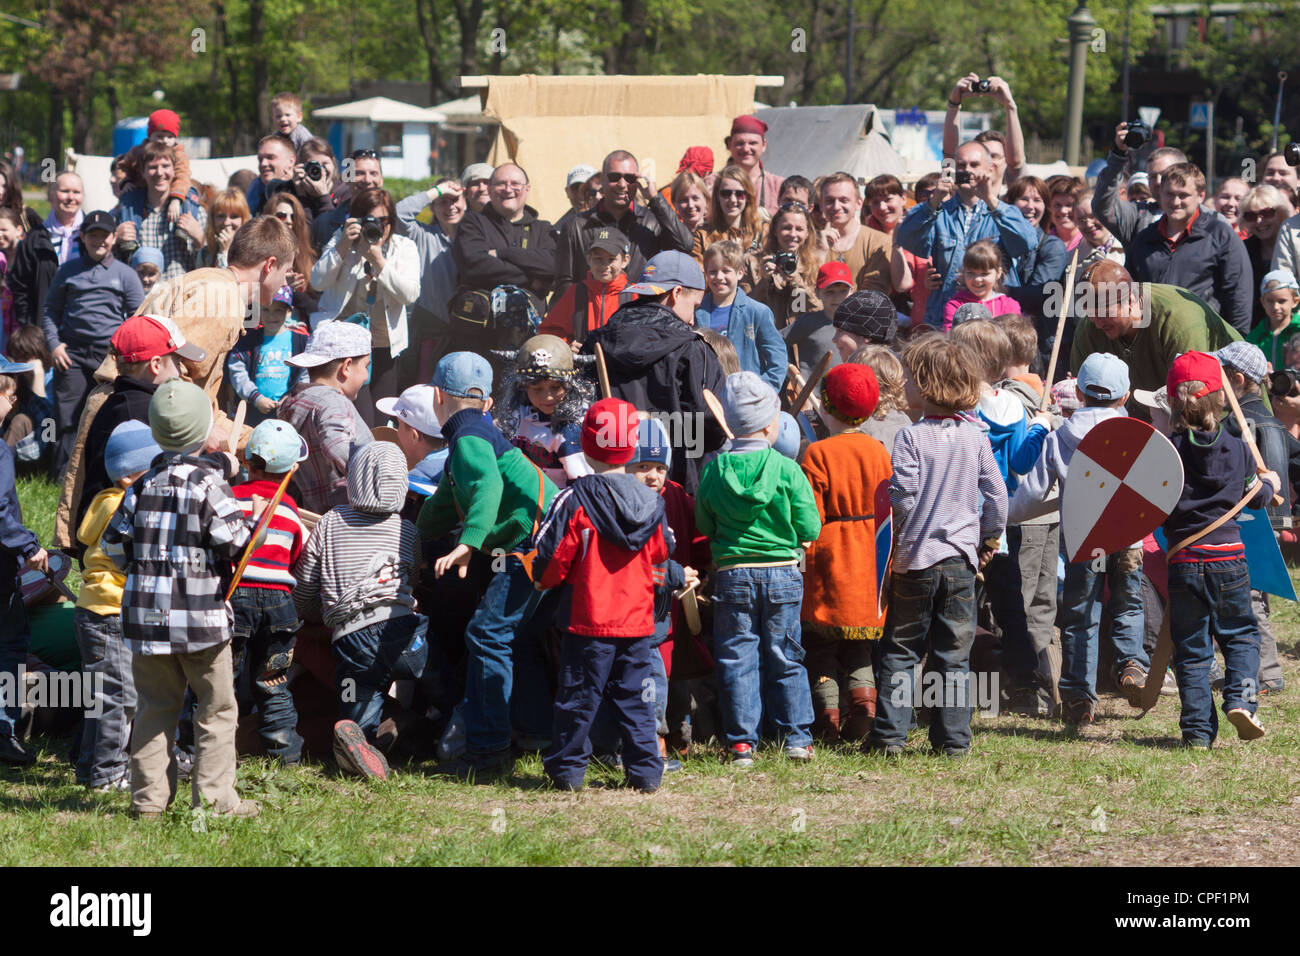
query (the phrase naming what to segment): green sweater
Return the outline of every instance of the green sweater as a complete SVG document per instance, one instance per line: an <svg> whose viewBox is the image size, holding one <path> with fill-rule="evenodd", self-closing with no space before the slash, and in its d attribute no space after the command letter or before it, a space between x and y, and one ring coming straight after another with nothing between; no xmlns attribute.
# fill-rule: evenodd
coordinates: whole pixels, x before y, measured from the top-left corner
<svg viewBox="0 0 1300 956"><path fill-rule="evenodd" d="M1285 368L1284 353L1288 341L1300 331L1300 310L1291 316L1287 324L1274 336L1267 320L1259 322L1246 337L1245 341L1260 347L1275 372Z"/></svg>
<svg viewBox="0 0 1300 956"><path fill-rule="evenodd" d="M449 437L450 450L437 491L425 502L416 522L421 538L428 540L439 538L461 523L459 543L481 551L516 550L534 530L534 524L546 510L558 489L518 448L509 444L486 416L474 411L462 411L449 418L442 431Z"/></svg>
<svg viewBox="0 0 1300 956"><path fill-rule="evenodd" d="M1213 352L1233 341L1240 341L1242 336L1200 298L1183 288L1157 283L1142 283L1143 294L1150 301L1150 325L1133 329L1133 341L1109 340L1088 318L1080 318L1077 323L1070 361L1071 370L1076 376L1084 358L1095 352L1107 352L1118 355L1129 368L1130 389L1156 390L1165 385L1170 365L1177 356L1188 351ZM1129 413L1149 420L1149 410L1130 399Z"/></svg>
<svg viewBox="0 0 1300 956"><path fill-rule="evenodd" d="M722 454L705 467L695 499L697 529L711 540L712 557L718 566L798 560L800 543L818 539L822 525L811 487L799 464L768 447L755 451L740 451Z"/></svg>

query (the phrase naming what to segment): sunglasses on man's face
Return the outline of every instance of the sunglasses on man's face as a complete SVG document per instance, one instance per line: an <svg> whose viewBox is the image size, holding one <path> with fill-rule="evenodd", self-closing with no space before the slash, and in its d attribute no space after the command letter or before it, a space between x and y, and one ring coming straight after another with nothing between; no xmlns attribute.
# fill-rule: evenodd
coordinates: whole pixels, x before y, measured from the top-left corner
<svg viewBox="0 0 1300 956"><path fill-rule="evenodd" d="M606 178L610 185L615 185L621 180L632 186L636 184L638 178L638 174L628 173L606 173Z"/></svg>

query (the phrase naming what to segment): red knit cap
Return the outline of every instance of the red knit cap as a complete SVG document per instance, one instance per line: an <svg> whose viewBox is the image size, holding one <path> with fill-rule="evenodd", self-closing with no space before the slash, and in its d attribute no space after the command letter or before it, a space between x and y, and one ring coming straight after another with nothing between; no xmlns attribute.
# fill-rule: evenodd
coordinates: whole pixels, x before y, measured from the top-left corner
<svg viewBox="0 0 1300 956"><path fill-rule="evenodd" d="M625 464L632 460L638 446L638 432L639 422L637 410L631 403L620 399L605 398L590 406L584 419L580 439L583 452L593 460L612 465Z"/></svg>
<svg viewBox="0 0 1300 956"><path fill-rule="evenodd" d="M166 109L161 109L153 112L148 118L147 135L151 135L156 131L160 130L169 133L173 136L179 138L181 125L179 116L173 111Z"/></svg>
<svg viewBox="0 0 1300 956"><path fill-rule="evenodd" d="M730 133L732 135L740 133L755 133L765 136L768 129L768 124L751 115L742 115L734 118Z"/></svg>
<svg viewBox="0 0 1300 956"><path fill-rule="evenodd" d="M688 169L705 178L713 171L714 157L712 150L706 146L692 146L685 151L677 169L678 174Z"/></svg>
<svg viewBox="0 0 1300 956"><path fill-rule="evenodd" d="M873 370L867 365L852 363L843 363L829 370L823 382L822 397L828 411L838 419L850 424L860 424L875 412L879 397L879 385Z"/></svg>

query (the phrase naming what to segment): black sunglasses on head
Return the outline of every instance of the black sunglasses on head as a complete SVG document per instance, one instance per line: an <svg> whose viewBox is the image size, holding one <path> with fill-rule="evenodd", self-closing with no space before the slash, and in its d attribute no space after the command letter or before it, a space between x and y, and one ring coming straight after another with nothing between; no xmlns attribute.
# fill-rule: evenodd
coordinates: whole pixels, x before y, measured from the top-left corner
<svg viewBox="0 0 1300 956"><path fill-rule="evenodd" d="M378 159L378 152L372 148L356 149L351 154L351 158L354 160L365 158Z"/></svg>

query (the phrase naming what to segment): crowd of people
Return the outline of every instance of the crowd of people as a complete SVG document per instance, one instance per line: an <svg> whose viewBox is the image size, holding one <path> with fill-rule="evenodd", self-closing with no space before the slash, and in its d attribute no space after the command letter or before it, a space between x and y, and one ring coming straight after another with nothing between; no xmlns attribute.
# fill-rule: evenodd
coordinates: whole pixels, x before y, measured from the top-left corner
<svg viewBox="0 0 1300 956"><path fill-rule="evenodd" d="M1181 152L1117 127L1113 149L1083 175L1028 176L1014 97L1004 80L965 75L949 95L942 167L910 183L816 168L783 178L764 168L765 123L737 116L717 162L710 146L691 146L667 187L646 179L635 155L618 148L567 175L568 210L553 224L529 206L529 173L515 163L476 164L411 196L393 197L373 149L339 159L304 127L297 97L274 97L276 128L258 143L258 166L217 185L193 182L176 113L154 112L146 141L112 163L115 209L83 211L81 178L59 174L45 219L24 206L14 170L0 163L0 260L3 319L0 582L7 605L0 668L24 661L29 640L18 570L48 571L51 556L22 524L14 474L47 470L63 489L50 548L73 554L83 570L74 628L83 668L105 682L105 713L83 721L74 754L79 783L129 793L137 815L156 818L174 799L178 771L218 813L256 814L234 789L237 720L256 728L242 743L291 765L324 738L343 772L385 778L391 759L439 759L438 771L477 780L509 773L519 752L538 751L555 787L579 789L591 759L622 767L631 786L651 792L695 745L717 737L735 768L752 766L768 740L775 759L812 760L815 743L897 755L920 719L937 753L958 758L971 748L971 668L999 674L998 706L1086 731L1107 688L1137 707L1151 680L1181 699L1183 743L1208 748L1218 733L1211 686L1242 739L1262 737L1259 696L1284 690L1266 594L1252 589L1233 509L1244 495L1288 535L1300 422L1300 182L1281 154L1265 159L1260 183L1212 182ZM1059 501L1073 451L1094 426L1130 414L1172 434L1187 480L1165 529L1168 553L1151 537L1096 563L1062 560ZM1002 103L1008 127L958 143L959 112L976 95ZM9 706L0 719L0 761L31 762ZM1224 404L1228 388L1245 409L1265 464L1257 467ZM1164 617L1175 647L1170 673L1147 673ZM876 534L892 519L892 570L878 567ZM913 698L925 670L946 688L938 703ZM328 689L324 714L309 705L311 683ZM1068 274L1080 297L1062 302Z"/></svg>

